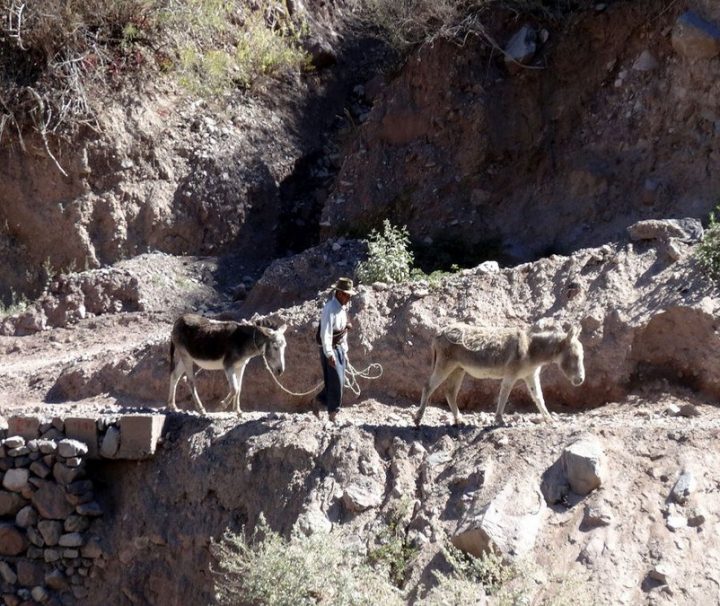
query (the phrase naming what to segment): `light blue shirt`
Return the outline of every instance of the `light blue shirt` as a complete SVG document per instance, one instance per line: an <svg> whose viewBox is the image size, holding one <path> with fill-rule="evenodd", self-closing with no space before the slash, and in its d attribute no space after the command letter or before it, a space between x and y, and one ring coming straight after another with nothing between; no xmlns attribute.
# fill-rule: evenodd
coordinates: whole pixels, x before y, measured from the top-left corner
<svg viewBox="0 0 720 606"><path fill-rule="evenodd" d="M320 336L322 348L326 357L333 357L332 334L343 330L347 324L347 315L345 307L341 305L333 292L333 296L329 299L323 308L320 323ZM338 345L346 355L348 350L347 339L347 335L344 335Z"/></svg>

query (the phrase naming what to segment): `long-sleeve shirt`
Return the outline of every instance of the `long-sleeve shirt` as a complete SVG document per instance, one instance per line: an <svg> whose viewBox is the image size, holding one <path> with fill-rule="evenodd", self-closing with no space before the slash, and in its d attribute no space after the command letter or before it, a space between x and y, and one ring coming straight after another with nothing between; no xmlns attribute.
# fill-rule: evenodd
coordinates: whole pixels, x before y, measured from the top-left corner
<svg viewBox="0 0 720 606"><path fill-rule="evenodd" d="M344 306L342 306L334 294L323 307L320 323L320 336L322 349L326 357L331 357L333 354L332 336L334 332L342 331L346 328L347 322L347 314ZM346 355L348 350L347 335L343 335L338 345Z"/></svg>

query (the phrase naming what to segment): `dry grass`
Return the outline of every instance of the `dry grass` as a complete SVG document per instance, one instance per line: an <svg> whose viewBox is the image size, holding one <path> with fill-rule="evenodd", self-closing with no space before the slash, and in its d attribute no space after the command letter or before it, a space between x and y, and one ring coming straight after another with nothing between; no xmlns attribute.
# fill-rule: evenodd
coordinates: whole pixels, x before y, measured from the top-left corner
<svg viewBox="0 0 720 606"><path fill-rule="evenodd" d="M40 134L49 153L48 136L74 134L81 125L96 126L96 105L107 91L130 85L137 78L156 78L159 73L175 79L188 88L192 94L215 95L224 90L251 87L258 77L274 74L285 69L302 69L308 62L299 45L304 25L291 20L281 0L62 0L45 0L38 2L23 0L0 0L0 143L11 131L22 144L22 134L31 129Z"/></svg>

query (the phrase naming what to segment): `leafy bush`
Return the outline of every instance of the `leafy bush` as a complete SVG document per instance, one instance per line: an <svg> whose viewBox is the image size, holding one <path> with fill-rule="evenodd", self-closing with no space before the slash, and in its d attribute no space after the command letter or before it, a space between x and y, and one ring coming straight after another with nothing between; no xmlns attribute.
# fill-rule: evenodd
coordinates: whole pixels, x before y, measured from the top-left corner
<svg viewBox="0 0 720 606"><path fill-rule="evenodd" d="M222 542L214 545L215 554L220 561L216 587L218 601L224 605L252 604L259 606L308 606L317 604L338 606L373 605L393 606L405 603L402 595L388 580L385 571L376 569L369 565L362 551L353 541L352 537L337 533L317 533L310 536L294 536L288 541L270 529L262 518L253 539L249 541L238 535L226 534Z"/></svg>
<svg viewBox="0 0 720 606"><path fill-rule="evenodd" d="M720 279L720 222L717 221L716 213L720 211L720 205L709 215L709 222L702 239L696 250L695 255L700 265L707 274L715 280Z"/></svg>
<svg viewBox="0 0 720 606"><path fill-rule="evenodd" d="M383 233L372 230L367 241L368 247L368 259L360 263L356 269L356 276L360 282L368 284L376 282L383 282L396 283L406 281L410 278L411 270L414 258L410 248L410 242L407 227L393 227L387 218L383 223Z"/></svg>

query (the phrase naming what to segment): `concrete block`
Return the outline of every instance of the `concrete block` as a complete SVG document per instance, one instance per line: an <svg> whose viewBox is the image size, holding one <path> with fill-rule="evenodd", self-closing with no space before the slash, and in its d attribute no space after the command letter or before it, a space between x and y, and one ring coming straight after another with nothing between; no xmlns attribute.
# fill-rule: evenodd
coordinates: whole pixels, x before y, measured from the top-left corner
<svg viewBox="0 0 720 606"><path fill-rule="evenodd" d="M69 417L64 420L65 433L68 438L77 440L86 444L88 448L87 456L91 458L98 458L98 440L97 423L95 417Z"/></svg>
<svg viewBox="0 0 720 606"><path fill-rule="evenodd" d="M127 415L120 418L119 424L120 428L120 446L115 459L141 459L150 457L155 453L158 441L161 435L165 420L165 415Z"/></svg>
<svg viewBox="0 0 720 606"><path fill-rule="evenodd" d="M37 439L39 436L40 420L38 417L17 415L9 417L8 422L8 427L7 436L13 436L17 435L23 437L27 440Z"/></svg>

